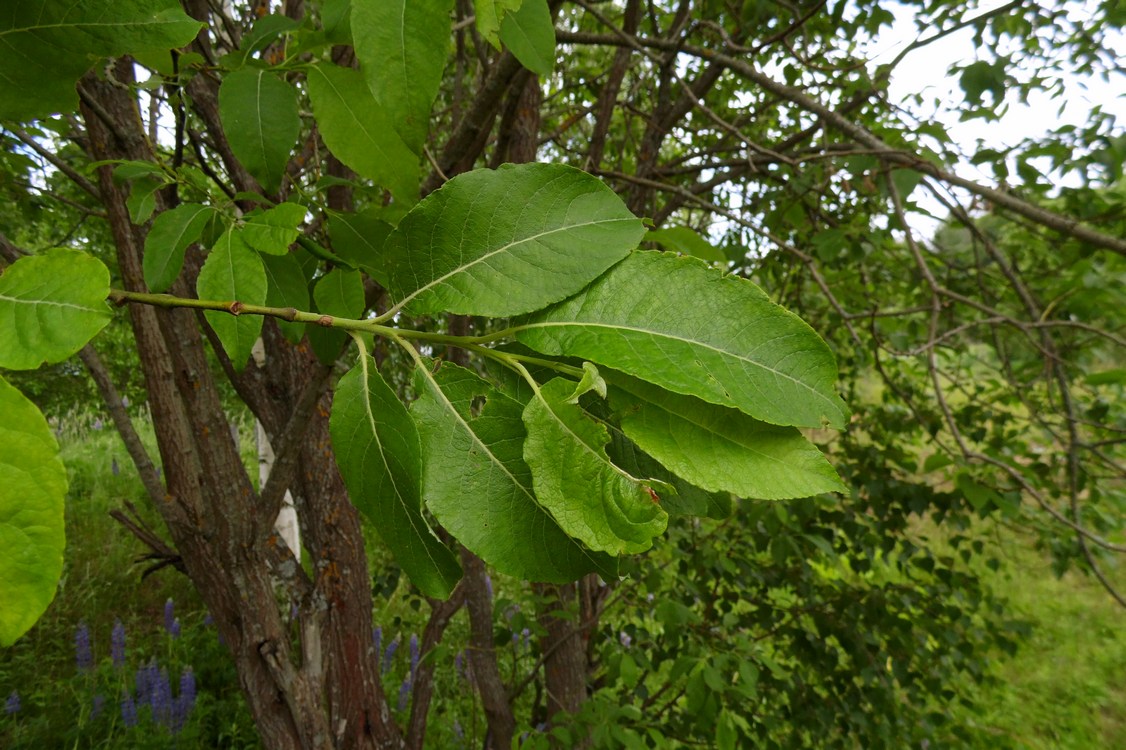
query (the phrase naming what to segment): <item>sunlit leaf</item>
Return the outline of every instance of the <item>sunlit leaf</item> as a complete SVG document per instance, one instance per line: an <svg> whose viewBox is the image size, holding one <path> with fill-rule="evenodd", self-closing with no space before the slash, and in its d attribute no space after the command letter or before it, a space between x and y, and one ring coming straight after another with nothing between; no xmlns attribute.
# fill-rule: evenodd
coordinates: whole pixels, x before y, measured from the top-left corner
<svg viewBox="0 0 1126 750"><path fill-rule="evenodd" d="M387 285L394 299L412 313L448 312L502 317L532 311L575 293L634 248L645 230L641 223L603 182L575 168L548 164L525 164L467 173L454 178L413 208L388 238L385 247Z"/></svg>
<svg viewBox="0 0 1126 750"><path fill-rule="evenodd" d="M697 397L713 404L734 407L757 419L774 424L819 427L827 424L841 429L847 423L848 409L833 389L837 374L835 359L825 342L800 318L774 303L753 283L710 268L697 259L652 252L636 252L598 279L586 292L533 315L516 328L519 341L549 355L582 357L656 384L674 392Z"/></svg>
<svg viewBox="0 0 1126 750"><path fill-rule="evenodd" d="M653 487L657 482L633 477L611 463L605 449L609 436L606 428L584 413L580 407L567 402L574 390L573 382L558 378L542 386L529 402L522 415L527 432L523 450L524 458L531 470L536 497L564 531L591 549L614 555L642 552L652 545L653 538L664 532L668 518Z"/></svg>
<svg viewBox="0 0 1126 750"><path fill-rule="evenodd" d="M108 268L93 256L71 249L55 249L41 255L20 258L0 275L0 368L15 370L35 369L44 363L60 362L72 356L109 322L111 313L105 301L110 289Z"/></svg>
<svg viewBox="0 0 1126 750"><path fill-rule="evenodd" d="M36 622L53 599L62 570L65 544L64 501L67 491L67 471L58 457L58 445L44 417L34 405L16 389L0 377L0 488L0 647L9 646Z"/></svg>
<svg viewBox="0 0 1126 750"><path fill-rule="evenodd" d="M565 534L535 499L530 471L523 458L522 405L498 392L473 372L445 362L436 373L419 366L414 377L419 396L410 409L422 437L424 461L423 484L425 505L462 544L502 572L526 580L564 583L596 570L609 579L617 575L613 558L589 552Z"/></svg>

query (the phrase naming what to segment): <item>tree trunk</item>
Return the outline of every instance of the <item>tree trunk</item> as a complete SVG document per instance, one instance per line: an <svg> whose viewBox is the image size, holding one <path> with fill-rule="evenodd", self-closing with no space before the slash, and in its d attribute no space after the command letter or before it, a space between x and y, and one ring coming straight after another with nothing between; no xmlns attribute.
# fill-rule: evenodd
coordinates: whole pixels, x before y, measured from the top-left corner
<svg viewBox="0 0 1126 750"><path fill-rule="evenodd" d="M234 659L241 686L264 746L273 749L398 748L403 746L374 669L370 588L358 516L346 497L333 460L327 430L330 397L309 398L305 388L325 394L324 367L276 336L266 342L267 370L248 365L245 377L267 387L248 403L262 421L293 483L307 548L314 561L315 579L310 581L289 551L271 540L277 508L264 507L239 456L212 379L201 333L202 317L187 311L138 306L130 310L166 481L165 501L157 505L190 577L202 597ZM98 160L153 158L136 105L128 90L88 75L80 86L91 157ZM126 290L145 291L141 261L145 229L132 224L126 207L127 187L114 183L111 166L101 166L97 174ZM281 578L298 601L299 649L294 649L288 614L277 606L275 584ZM171 291L190 297L202 258L190 250L183 277ZM112 70L117 81L131 82L132 65L121 61ZM296 436L286 433L296 422L303 428ZM303 470L294 474L298 452ZM302 410L312 413L306 425Z"/></svg>

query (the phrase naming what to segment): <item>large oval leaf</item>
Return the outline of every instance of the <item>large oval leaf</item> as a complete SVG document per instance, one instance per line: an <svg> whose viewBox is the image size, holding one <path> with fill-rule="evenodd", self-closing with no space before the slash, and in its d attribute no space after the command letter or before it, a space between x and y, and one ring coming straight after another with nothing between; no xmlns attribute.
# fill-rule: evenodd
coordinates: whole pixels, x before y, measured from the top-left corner
<svg viewBox="0 0 1126 750"><path fill-rule="evenodd" d="M451 44L450 17L453 0L352 0L351 22L355 51L368 85L405 143L416 153L421 153L428 131L430 110L438 91Z"/></svg>
<svg viewBox="0 0 1126 750"><path fill-rule="evenodd" d="M517 11L505 15L500 25L499 39L525 67L542 77L550 76L554 63L556 38L552 15L547 0L524 0Z"/></svg>
<svg viewBox="0 0 1126 750"><path fill-rule="evenodd" d="M109 292L109 271L97 258L76 250L56 249L43 254L19 259L0 274L0 368L15 370L35 369L44 363L60 362L72 356L109 322L111 314L105 300Z"/></svg>
<svg viewBox="0 0 1126 750"><path fill-rule="evenodd" d="M28 120L73 108L77 98L74 84L94 63L97 58L154 49L168 50L188 44L203 24L190 18L183 10L179 0L152 0L123 2L119 0L84 0L80 2L59 2L44 0L13 0L4 3L0 20L0 120Z"/></svg>
<svg viewBox="0 0 1126 750"><path fill-rule="evenodd" d="M374 367L374 360L361 351L360 361L340 381L335 394L330 423L330 429L336 460L352 501L374 526L412 582L427 595L443 599L449 596L461 575L460 567L451 551L437 539L422 516L420 487L421 473L420 435L405 408Z"/></svg>
<svg viewBox="0 0 1126 750"><path fill-rule="evenodd" d="M561 164L506 165L497 170L478 170L455 177L412 209L386 241L386 282L398 306L416 314L444 312L493 316L511 316L535 310L577 292L636 246L645 229L614 193L597 178Z"/></svg>
<svg viewBox="0 0 1126 750"><path fill-rule="evenodd" d="M220 238L209 254L197 280L197 292L199 299L226 302L238 302L260 305L265 303L267 295L267 280L261 257L245 244L237 227L230 227ZM209 310L204 313L235 368L241 370L249 359L253 346L261 331L263 320L259 315L240 315Z"/></svg>
<svg viewBox="0 0 1126 750"><path fill-rule="evenodd" d="M610 439L606 428L592 419L577 405L569 402L575 390L573 382L558 378L539 388L526 407L522 415L527 431L523 452L525 460L531 469L536 497L567 534L578 539L591 549L615 555L639 553L651 547L653 538L664 532L668 518L652 489L653 484L631 476L610 462L605 449Z"/></svg>
<svg viewBox="0 0 1126 750"><path fill-rule="evenodd" d="M16 389L0 378L0 456L0 646L9 646L38 620L53 598L62 569L64 546L64 501L67 490L67 473L58 456L58 446L46 421L37 408Z"/></svg>
<svg viewBox="0 0 1126 750"><path fill-rule="evenodd" d="M373 180L390 190L396 199L409 206L418 199L419 163L416 156L397 133L391 120L375 99L359 71L325 63L307 69L307 86L318 127L327 146L340 161L362 176Z"/></svg>
<svg viewBox="0 0 1126 750"><path fill-rule="evenodd" d="M530 471L522 456L524 429L521 404L501 394L472 371L446 363L435 373L422 366L416 368L415 383L420 396L409 409L419 428L424 452L423 479L424 502L441 524L469 549L502 572L524 580L566 583L596 570L609 580L617 576L615 559L586 551L577 541L567 536L535 499Z"/></svg>
<svg viewBox="0 0 1126 750"><path fill-rule="evenodd" d="M295 89L269 70L246 67L227 75L222 82L219 93L219 110L224 132L233 152L267 192L274 193L280 186L290 154L300 135L301 126Z"/></svg>
<svg viewBox="0 0 1126 750"><path fill-rule="evenodd" d="M735 409L706 403L693 397L676 394L654 385L618 374L607 375L612 385L611 402L620 415L622 429L631 440L681 478L710 492L730 492L742 497L756 499L787 499L846 489L822 453L795 428L773 425L754 419Z"/></svg>
<svg viewBox="0 0 1126 750"><path fill-rule="evenodd" d="M654 252L637 252L612 269L582 294L529 317L517 330L517 338L529 347L551 355L580 357L611 367L680 394L691 395L714 404L733 407L759 420L780 425L845 427L849 410L834 390L837 371L834 356L823 340L800 318L771 301L762 290L749 281L711 269L698 260Z"/></svg>

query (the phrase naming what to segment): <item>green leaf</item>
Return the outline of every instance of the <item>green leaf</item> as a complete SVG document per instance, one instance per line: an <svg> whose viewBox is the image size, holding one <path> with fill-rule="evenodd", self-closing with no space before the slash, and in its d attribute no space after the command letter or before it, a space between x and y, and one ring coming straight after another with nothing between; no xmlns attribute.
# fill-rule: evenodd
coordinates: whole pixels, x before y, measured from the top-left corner
<svg viewBox="0 0 1126 750"><path fill-rule="evenodd" d="M249 214L244 219L241 236L244 241L253 249L261 253L272 255L286 255L299 233L299 226L305 219L306 209L298 203L286 202L261 212Z"/></svg>
<svg viewBox="0 0 1126 750"><path fill-rule="evenodd" d="M197 204L183 204L157 215L145 239L143 270L146 284L152 292L164 292L174 283L182 268L187 247L200 239L208 222L217 215L217 211L209 206Z"/></svg>
<svg viewBox="0 0 1126 750"><path fill-rule="evenodd" d="M524 0L519 9L504 16L501 24L499 38L524 67L544 78L550 75L554 64L556 43L554 26L550 9L547 0Z"/></svg>
<svg viewBox="0 0 1126 750"><path fill-rule="evenodd" d="M68 487L66 470L58 456L58 445L44 417L34 405L15 388L0 377L0 458L0 648L9 646L36 622L53 599L63 567L63 554L65 546L64 503Z"/></svg>
<svg viewBox="0 0 1126 750"><path fill-rule="evenodd" d="M337 268L320 278L314 286L313 295L318 312L328 316L355 319L362 317L365 306L365 299L362 278L360 272ZM315 326L309 328L308 333L313 350L322 363L330 365L341 355L348 334L345 330Z"/></svg>
<svg viewBox="0 0 1126 750"><path fill-rule="evenodd" d="M109 293L109 272L102 262L83 252L67 249L55 249L43 254L19 259L0 274L0 368L15 370L34 370L44 363L57 363L67 359L78 351L110 321L111 314L105 300Z"/></svg>
<svg viewBox="0 0 1126 750"><path fill-rule="evenodd" d="M222 125L232 150L246 169L255 177L267 192L274 194L280 187L287 163L301 131L296 89L268 70L246 67L229 74L224 78L219 90L219 109Z"/></svg>
<svg viewBox="0 0 1126 750"><path fill-rule="evenodd" d="M727 259L723 252L702 237L693 228L678 225L649 231L645 238L658 243L668 250L718 263L726 263Z"/></svg>
<svg viewBox="0 0 1126 750"><path fill-rule="evenodd" d="M734 510L731 493L708 492L677 477L625 436L621 429L612 429L611 441L607 448L607 453L613 463L634 476L648 476L670 486L673 491L665 491L660 497L662 508L670 515L684 515L705 517L720 520L729 518Z"/></svg>
<svg viewBox="0 0 1126 750"><path fill-rule="evenodd" d="M375 100L360 72L330 64L322 64L307 68L307 85L315 116L325 144L340 161L362 176L373 180L390 190L396 199L411 205L418 199L419 163L415 155L396 132L392 121Z"/></svg>
<svg viewBox="0 0 1126 750"><path fill-rule="evenodd" d="M351 20L356 55L368 86L403 140L416 154L421 152L429 127L430 111L440 85L450 46L450 16L454 0L352 0Z"/></svg>
<svg viewBox="0 0 1126 750"><path fill-rule="evenodd" d="M664 532L668 517L648 482L632 477L611 463L604 449L610 438L606 428L588 416L579 406L566 403L574 388L573 382L557 377L540 388L527 405L522 416L527 432L523 450L524 459L531 470L536 497L566 533L591 549L614 555L639 553L649 548L654 537Z"/></svg>
<svg viewBox="0 0 1126 750"><path fill-rule="evenodd" d="M188 44L203 25L185 14L178 0L84 0L78 3L55 0L20 0L6 3L0 20L0 120L26 121L51 114L74 109L77 99L74 83L100 58L148 49L172 49Z"/></svg>
<svg viewBox="0 0 1126 750"><path fill-rule="evenodd" d="M333 248L338 255L354 265L366 271L373 277L379 276L384 244L393 227L382 219L383 211L377 207L371 207L360 212L348 213L329 211L329 230Z"/></svg>
<svg viewBox="0 0 1126 750"><path fill-rule="evenodd" d="M609 379L613 386L611 402L620 413L622 429L639 447L684 480L710 492L728 492L747 498L772 500L805 497L824 492L842 492L846 489L822 453L795 428L772 425L754 419L735 409L706 403L690 396L679 395L639 380L615 374Z"/></svg>
<svg viewBox="0 0 1126 750"><path fill-rule="evenodd" d="M266 276L261 257L244 242L237 227L230 227L220 238L207 257L197 280L198 299L227 302L238 302L260 305L265 303L267 292ZM257 315L240 315L208 310L205 316L218 337L235 368L241 370L245 365L262 327L262 317Z"/></svg>
<svg viewBox="0 0 1126 750"><path fill-rule="evenodd" d="M268 14L255 20L251 28L239 41L239 47L237 52L231 54L229 60L223 60L233 68L235 64L243 65L249 57L255 53L265 49L278 40L282 35L297 30L300 26L300 21L278 14Z"/></svg>
<svg viewBox="0 0 1126 750"><path fill-rule="evenodd" d="M283 256L261 256L267 280L267 289L266 304L270 306L293 308L297 310L307 310L311 307L307 280L295 255L287 254ZM299 344L305 333L305 324L277 319L276 322L284 337L293 344Z"/></svg>
<svg viewBox="0 0 1126 750"><path fill-rule="evenodd" d="M499 50L501 46L499 34L502 21L507 14L520 8L523 0L474 0L475 20L478 31L489 43Z"/></svg>
<svg viewBox="0 0 1126 750"><path fill-rule="evenodd" d="M752 282L711 269L697 259L652 252L636 252L605 274L581 294L530 317L515 329L518 340L543 354L584 358L642 379L677 393L695 396L707 402L737 408L748 415L773 424L820 427L825 423L842 429L848 421L848 409L833 389L837 374L834 356L823 340L797 316L774 303Z"/></svg>
<svg viewBox="0 0 1126 750"><path fill-rule="evenodd" d="M352 501L374 526L412 582L427 595L443 599L447 598L460 577L460 568L452 552L437 539L422 516L420 487L422 467L419 433L405 408L374 367L374 360L362 351L359 362L342 378L336 390L330 421L330 430L336 459Z"/></svg>
<svg viewBox="0 0 1126 750"><path fill-rule="evenodd" d="M163 172L160 176L144 176L132 180L130 186L130 194L126 201L126 205L132 222L138 225L142 224L150 218L156 206L157 192L169 183Z"/></svg>
<svg viewBox="0 0 1126 750"><path fill-rule="evenodd" d="M577 292L636 246L644 231L641 222L628 211L620 199L599 180L579 170L558 164L506 165L497 170L478 170L455 177L412 209L386 241L386 284L395 300L413 314L445 312L476 315L507 316L532 311Z"/></svg>
<svg viewBox="0 0 1126 750"><path fill-rule="evenodd" d="M435 373L420 365L415 372L416 389L420 395L409 410L418 425L423 447L423 493L426 506L462 544L503 573L525 580L565 583L595 570L610 580L618 575L614 559L588 551L565 534L534 498L531 473L522 456L524 429L521 404L501 394L471 371L446 362Z"/></svg>

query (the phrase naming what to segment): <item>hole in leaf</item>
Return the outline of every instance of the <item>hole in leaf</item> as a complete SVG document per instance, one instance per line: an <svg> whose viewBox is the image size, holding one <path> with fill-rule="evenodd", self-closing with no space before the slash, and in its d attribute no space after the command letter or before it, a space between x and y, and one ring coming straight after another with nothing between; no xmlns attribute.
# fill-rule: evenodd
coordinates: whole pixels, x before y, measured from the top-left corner
<svg viewBox="0 0 1126 750"><path fill-rule="evenodd" d="M484 408L487 402L487 397L483 395L478 395L473 398L470 407L470 413L473 418L478 417Z"/></svg>

